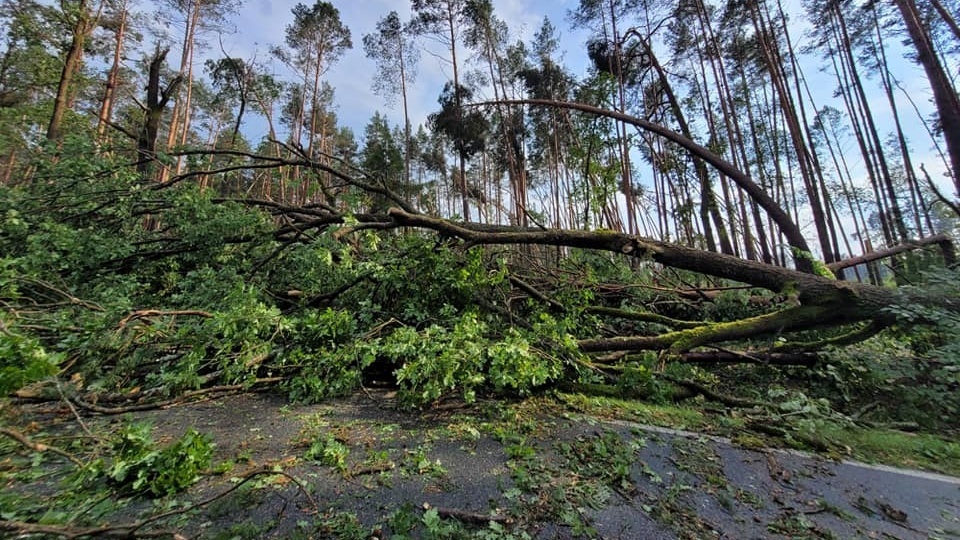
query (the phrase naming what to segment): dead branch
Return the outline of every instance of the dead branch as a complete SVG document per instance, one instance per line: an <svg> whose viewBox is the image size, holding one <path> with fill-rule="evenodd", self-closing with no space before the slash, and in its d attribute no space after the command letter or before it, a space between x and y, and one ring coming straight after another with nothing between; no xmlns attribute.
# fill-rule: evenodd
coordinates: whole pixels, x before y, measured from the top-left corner
<svg viewBox="0 0 960 540"><path fill-rule="evenodd" d="M842 269L894 256L898 254L923 248L934 244L940 247L946 266L953 266L956 262L956 256L952 240L945 233L932 236L915 240L908 240L898 245L864 254L856 257L847 258L827 265L829 269L835 273Z"/></svg>
<svg viewBox="0 0 960 540"><path fill-rule="evenodd" d="M82 409L98 414L109 415L126 414L126 413L158 409L185 404L197 398L206 397L212 394L226 394L250 390L251 386L268 384L284 381L283 377L258 378L251 384L223 385L185 392L177 397L171 399L146 403L140 403L127 406L113 407L103 407L76 397L71 400Z"/></svg>
<svg viewBox="0 0 960 540"><path fill-rule="evenodd" d="M23 434L10 428L0 428L0 434L4 435L15 440L29 449L39 453L50 452L62 456L70 461L78 467L83 467L84 463L68 452L56 447L33 441Z"/></svg>
<svg viewBox="0 0 960 540"><path fill-rule="evenodd" d="M557 311L567 311L564 305L549 297L521 279L511 275L508 280L515 286L528 294L542 303Z"/></svg>
<svg viewBox="0 0 960 540"><path fill-rule="evenodd" d="M196 316L206 318L212 317L211 313L205 311L195 310L174 310L168 311L148 309L135 311L122 319L118 324L118 328L124 328L131 322L135 320L153 317L161 317L168 316L172 317L181 316Z"/></svg>
<svg viewBox="0 0 960 540"><path fill-rule="evenodd" d="M26 277L18 279L22 282L44 288L64 298L72 304L78 305L94 311L102 312L105 310L101 306L84 300L77 297L64 290L57 287L47 282L33 278Z"/></svg>
<svg viewBox="0 0 960 540"><path fill-rule="evenodd" d="M513 520L508 516L493 514L481 513L446 507L433 507L427 503L423 503L424 510L435 509L440 517L445 518L455 519L464 523L479 525L485 525L491 522L506 524L510 524Z"/></svg>

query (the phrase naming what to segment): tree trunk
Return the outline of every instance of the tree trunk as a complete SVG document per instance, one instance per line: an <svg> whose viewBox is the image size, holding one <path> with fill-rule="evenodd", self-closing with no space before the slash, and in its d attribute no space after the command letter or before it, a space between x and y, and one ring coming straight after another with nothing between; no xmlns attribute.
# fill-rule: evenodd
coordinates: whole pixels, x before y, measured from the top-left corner
<svg viewBox="0 0 960 540"><path fill-rule="evenodd" d="M115 31L115 43L113 59L109 73L106 82L106 86L98 118L97 134L98 142L101 144L105 142L105 136L106 128L111 122L113 106L117 87L126 31L128 12L124 3L120 11L120 19L117 27Z"/></svg>
<svg viewBox="0 0 960 540"><path fill-rule="evenodd" d="M901 13L909 35L917 53L917 59L926 72L940 119L940 123L950 158L956 196L960 196L960 99L953 88L949 77L940 62L929 34L924 26L915 2L911 0L893 0Z"/></svg>
<svg viewBox="0 0 960 540"><path fill-rule="evenodd" d="M147 97L144 115L144 120L138 136L137 157L137 171L145 181L151 176L156 155L156 143L160 123L164 109L182 81L182 77L178 75L166 87L161 89L160 80L161 69L169 49L162 50L158 48L154 54L149 66Z"/></svg>
<svg viewBox="0 0 960 540"><path fill-rule="evenodd" d="M411 163L411 125L409 113L407 85L406 78L406 63L404 57L404 51L403 32L397 32L398 43L398 60L399 64L401 92L404 120L404 162L406 189L408 194L412 192Z"/></svg>
<svg viewBox="0 0 960 540"><path fill-rule="evenodd" d="M722 217L710 177L704 161L694 155L693 162L701 193L700 218L708 247L712 251L717 251L710 221L712 217L715 226L720 252L727 254L733 254L733 250L727 230ZM646 41L637 36L640 40L663 89L672 113L677 122L681 134L689 140L694 139L679 101L661 65Z"/></svg>
<svg viewBox="0 0 960 540"><path fill-rule="evenodd" d="M47 140L53 141L61 139L61 127L64 116L69 106L70 96L74 76L79 71L84 45L96 24L97 17L90 13L87 0L80 0L76 7L76 19L72 30L71 41L65 57L56 95L52 115L48 127L46 136Z"/></svg>
<svg viewBox="0 0 960 540"><path fill-rule="evenodd" d="M448 236L462 239L470 245L547 245L606 251L651 261L673 268L691 271L740 282L786 295L792 306L776 312L729 322L704 323L700 326L680 329L654 336L624 336L579 341L580 350L586 352L621 350L661 350L673 355L681 355L697 347L728 341L754 338L771 334L777 335L819 327L835 327L864 322L876 328L891 324L896 318L886 309L892 306L919 301L887 288L859 283L839 281L821 276L627 234L611 232L569 231L459 224L393 208L388 215L400 226L427 228ZM937 301L942 308L960 312L958 299L945 298Z"/></svg>

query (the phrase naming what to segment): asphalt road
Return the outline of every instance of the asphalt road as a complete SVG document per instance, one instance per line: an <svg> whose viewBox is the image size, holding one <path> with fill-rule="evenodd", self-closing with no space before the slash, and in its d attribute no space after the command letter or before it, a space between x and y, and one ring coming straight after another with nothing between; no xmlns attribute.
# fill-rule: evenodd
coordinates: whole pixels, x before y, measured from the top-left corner
<svg viewBox="0 0 960 540"><path fill-rule="evenodd" d="M185 528L192 535L211 537L246 523L261 523L263 536L289 537L305 525L344 515L355 515L366 530L380 529L380 538L389 538L388 516L400 509L419 517L429 507L481 528L484 515L503 520L506 530L544 539L567 538L650 539L690 538L761 539L773 538L900 539L960 539L960 479L929 473L830 460L790 451L744 449L722 439L642 425L584 417L542 418L525 427L473 430L469 411L413 415L383 406L376 396L360 396L312 407L289 406L276 397L245 394L220 401L156 412L152 418L157 432L175 434L190 424L215 437L219 459L243 455L248 469L273 463L288 463L284 470L303 484L264 490L236 511L215 511ZM310 441L329 433L348 450L344 471L302 459ZM229 485L225 478L207 478L196 490L196 496L208 496ZM337 527L317 530L321 532L337 539ZM422 523L413 535L423 534ZM230 474L243 474L244 466Z"/></svg>

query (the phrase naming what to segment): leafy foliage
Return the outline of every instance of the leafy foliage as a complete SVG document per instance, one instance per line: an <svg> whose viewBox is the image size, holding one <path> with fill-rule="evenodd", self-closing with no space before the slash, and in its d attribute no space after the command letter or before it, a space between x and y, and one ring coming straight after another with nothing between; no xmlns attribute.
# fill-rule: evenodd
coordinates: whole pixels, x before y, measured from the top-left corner
<svg viewBox="0 0 960 540"><path fill-rule="evenodd" d="M64 355L59 353L48 353L36 338L11 331L8 324L4 318L0 318L0 363L0 394L7 394L28 384L56 374L58 370L58 366Z"/></svg>
<svg viewBox="0 0 960 540"><path fill-rule="evenodd" d="M214 449L208 438L191 428L180 438L164 448L158 448L150 435L151 425L143 423L134 423L126 426L113 437L112 454L109 460L100 459L90 465L84 474L95 478L103 476L117 486L120 491L161 497L174 494L183 490L197 481L201 472L209 467Z"/></svg>

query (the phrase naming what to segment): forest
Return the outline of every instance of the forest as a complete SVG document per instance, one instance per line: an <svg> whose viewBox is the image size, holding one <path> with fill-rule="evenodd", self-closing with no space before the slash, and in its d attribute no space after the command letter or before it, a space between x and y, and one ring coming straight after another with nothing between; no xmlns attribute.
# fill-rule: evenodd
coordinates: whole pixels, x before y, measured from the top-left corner
<svg viewBox="0 0 960 540"><path fill-rule="evenodd" d="M960 471L960 281L954 244L960 230L960 105L957 90L960 6L945 0L804 0L788 5L780 0L581 0L558 21L545 17L529 38L505 20L492 0L413 0L400 11L371 14L377 25L361 36L347 27L335 2L298 3L285 14L284 34L256 57L230 57L222 43L243 0L2 0L0 10L0 345L0 455L46 451L101 459L83 478L128 482L107 464L118 443L78 443L69 452L15 424L18 406L59 403L80 417L121 414L239 392L275 392L295 403L315 403L381 386L396 390L398 408L414 411L460 403L572 394L635 399L663 405L761 409L769 415L743 428L802 449L856 452L833 429L879 428L931 438L927 457L948 472ZM340 120L329 72L353 48L361 49L377 70L356 75L383 101L370 104L362 134ZM0 497L0 530L77 537L84 530L54 527L71 521ZM448 76L425 118L414 118L412 99L430 62ZM568 67L559 37L568 28L584 33L585 74ZM173 494L196 475L186 472L159 489ZM204 445L184 439L180 454L162 455L176 461ZM379 111L403 111L398 124Z"/></svg>

